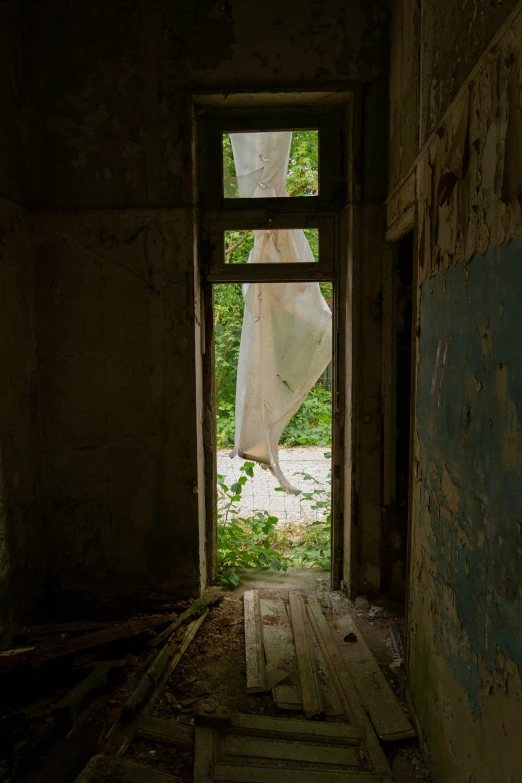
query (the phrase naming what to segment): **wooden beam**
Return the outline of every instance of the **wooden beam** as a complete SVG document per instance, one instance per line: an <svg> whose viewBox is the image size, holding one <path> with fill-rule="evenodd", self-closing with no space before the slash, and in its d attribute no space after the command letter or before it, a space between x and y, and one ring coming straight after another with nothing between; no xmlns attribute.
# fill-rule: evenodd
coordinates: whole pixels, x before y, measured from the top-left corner
<svg viewBox="0 0 522 783"><path fill-rule="evenodd" d="M259 590L252 590L244 592L244 617L246 672L246 690L248 694L254 693L265 692L266 688L265 669L265 659L263 643L263 633L259 594Z"/></svg>
<svg viewBox="0 0 522 783"><path fill-rule="evenodd" d="M305 621L305 608L302 595L294 591L289 591L289 600L299 676L303 709L307 719L323 716L325 712L321 696L320 687L312 644L312 640L308 632L309 628Z"/></svg>
<svg viewBox="0 0 522 783"><path fill-rule="evenodd" d="M367 645L362 634L350 616L346 615L337 619L335 624L343 640L349 632L355 635L356 641L340 645L342 656L361 698L367 709L372 723L379 737L385 741L397 741L416 736L415 730L404 711L399 701L386 680L375 658Z"/></svg>
<svg viewBox="0 0 522 783"><path fill-rule="evenodd" d="M345 666L335 639L316 599L309 596L308 601L308 614L318 642L321 647L325 660L329 668L348 720L355 726L365 729L368 750L376 771L382 776L382 782L393 783L393 778L387 760L375 734L373 727L364 707L352 678Z"/></svg>
<svg viewBox="0 0 522 783"><path fill-rule="evenodd" d="M185 783L182 778L152 768L148 766L129 761L101 756L95 756L89 763L77 779L76 783L111 783Z"/></svg>
<svg viewBox="0 0 522 783"><path fill-rule="evenodd" d="M296 657L291 624L283 599L269 599L261 598L260 603L263 622L263 635L266 659L268 664L278 669L290 672L288 678L273 689L273 696L278 708L288 710L302 710L302 705Z"/></svg>
<svg viewBox="0 0 522 783"><path fill-rule="evenodd" d="M171 624L162 632L155 637L148 645L152 647L156 647L163 643L182 625L187 622L192 618L196 618L200 615L210 606L221 601L225 594L217 588L210 588L184 612Z"/></svg>
<svg viewBox="0 0 522 783"><path fill-rule="evenodd" d="M174 745L192 749L194 742L194 728L189 726L172 721L157 718L146 715L139 715L134 722L133 726L136 736L138 736Z"/></svg>

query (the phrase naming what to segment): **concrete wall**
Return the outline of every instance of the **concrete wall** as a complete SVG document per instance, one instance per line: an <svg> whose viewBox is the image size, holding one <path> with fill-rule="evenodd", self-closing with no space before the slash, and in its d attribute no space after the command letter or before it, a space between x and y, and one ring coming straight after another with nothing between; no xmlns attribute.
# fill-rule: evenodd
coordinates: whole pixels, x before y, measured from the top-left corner
<svg viewBox="0 0 522 783"><path fill-rule="evenodd" d="M24 18L23 37L28 123L28 201L35 210L35 245L43 457L42 506L48 538L49 583L55 588L168 590L187 595L198 593L202 582L205 513L201 470L201 402L198 398L199 310L194 272L191 90L306 88L356 83L361 89L361 107L366 129L362 155L357 161L357 175L365 200L381 202L385 194L386 48L386 2L316 0L259 3L249 0L227 2L176 0L111 3L55 0L44 5L33 4ZM371 289L361 311L374 315L379 293ZM379 537L368 536L374 559L379 557ZM371 426L379 432L378 410ZM375 525L374 503L368 504Z"/></svg>
<svg viewBox="0 0 522 783"><path fill-rule="evenodd" d="M413 170L398 190L392 187L387 207L389 228L399 225L411 204L417 204L417 326L416 357L417 393L412 479L414 483L410 556L407 691L422 726L425 745L440 783L514 781L519 778L521 758L518 738L522 729L521 641L522 597L520 582L522 563L520 484L522 469L519 417L522 413L520 374L522 335L520 311L522 246L522 109L519 96L522 83L522 10L502 31L451 104L457 88L448 88L439 108L447 105L447 117L428 141ZM425 96L421 101L421 117L430 115Z"/></svg>

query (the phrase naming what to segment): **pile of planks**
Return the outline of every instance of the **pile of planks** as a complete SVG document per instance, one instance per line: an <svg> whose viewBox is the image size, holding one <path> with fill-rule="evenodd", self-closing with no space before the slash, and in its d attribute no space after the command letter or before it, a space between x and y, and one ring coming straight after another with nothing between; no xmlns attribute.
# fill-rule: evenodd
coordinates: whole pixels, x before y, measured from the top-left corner
<svg viewBox="0 0 522 783"><path fill-rule="evenodd" d="M254 693L272 689L274 701L282 711L302 711L307 719L320 720L344 716L348 723L357 726L365 725L369 720L378 737L386 742L406 739L416 736L413 727L360 632L349 615L338 618L334 626L330 627L316 598L291 590L288 599L262 597L257 590L244 592L245 644L247 679L247 692ZM275 670L280 674L275 685L269 674Z"/></svg>
<svg viewBox="0 0 522 783"><path fill-rule="evenodd" d="M145 705L156 698L208 613L209 607L222 599L223 592L213 587L178 615L168 612L116 622L71 622L21 628L14 638L18 645L0 653L0 687L4 697L0 712L0 752L7 766L34 783L68 783L99 748L107 733L114 724L123 726L133 720ZM130 695L125 692L128 666L133 670L144 664L143 675Z"/></svg>

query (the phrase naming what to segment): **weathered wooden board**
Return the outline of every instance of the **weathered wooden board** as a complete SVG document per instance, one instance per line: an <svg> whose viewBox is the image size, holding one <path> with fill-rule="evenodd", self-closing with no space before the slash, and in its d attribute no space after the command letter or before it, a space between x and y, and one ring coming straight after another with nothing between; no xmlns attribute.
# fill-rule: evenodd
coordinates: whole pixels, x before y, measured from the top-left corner
<svg viewBox="0 0 522 783"><path fill-rule="evenodd" d="M133 727L136 736L154 740L165 743L192 749L194 742L194 728L190 726L185 725L172 721L157 718L146 715L140 715L133 721Z"/></svg>
<svg viewBox="0 0 522 783"><path fill-rule="evenodd" d="M376 732L381 739L387 741L397 741L415 736L415 731L396 696L384 676L374 656L366 643L362 634L350 616L345 615L335 620L334 627L338 633L341 642L348 633L353 633L358 641L338 645L345 663L352 676L361 698L367 709Z"/></svg>
<svg viewBox="0 0 522 783"><path fill-rule="evenodd" d="M316 659L313 648L313 633L309 624L305 621L306 611L302 595L294 591L289 592L289 602L296 654L303 710L307 719L311 719L319 716L324 715L324 708L320 687L320 683L316 666Z"/></svg>
<svg viewBox="0 0 522 783"><path fill-rule="evenodd" d="M147 766L129 761L102 756L95 756L84 769L81 775L77 778L76 783L113 783L184 783L182 778L159 771Z"/></svg>
<svg viewBox="0 0 522 783"><path fill-rule="evenodd" d="M332 631L326 620L316 599L309 596L308 601L308 615L327 664L348 720L358 727L366 730L367 745L375 771L379 773L381 781L393 781L393 777L385 755L378 741L372 725L361 700L359 693L344 662Z"/></svg>
<svg viewBox="0 0 522 783"><path fill-rule="evenodd" d="M194 783L213 783L219 781L234 783L272 783L275 779L288 783L377 783L385 780L374 769L367 746L367 737L364 730L344 725L251 716L233 716L227 726L196 726Z"/></svg>
<svg viewBox="0 0 522 783"><path fill-rule="evenodd" d="M320 646L317 641L307 613L305 615L305 621L309 629L309 632L314 640L313 645L313 650L318 674L320 682L321 693L324 705L326 716L331 717L339 717L344 715L344 709L332 678L330 670L326 662Z"/></svg>
<svg viewBox="0 0 522 783"><path fill-rule="evenodd" d="M278 708L286 710L302 710L302 704L293 634L291 623L284 601L280 598L270 599L261 597L260 602L263 625L263 635L265 652L267 663L276 668L289 672L288 677L273 689L273 696Z"/></svg>
<svg viewBox="0 0 522 783"><path fill-rule="evenodd" d="M244 619L245 641L246 675L246 693L257 693L266 691L265 670L265 657L263 645L263 630L261 616L259 590L251 590L244 593Z"/></svg>

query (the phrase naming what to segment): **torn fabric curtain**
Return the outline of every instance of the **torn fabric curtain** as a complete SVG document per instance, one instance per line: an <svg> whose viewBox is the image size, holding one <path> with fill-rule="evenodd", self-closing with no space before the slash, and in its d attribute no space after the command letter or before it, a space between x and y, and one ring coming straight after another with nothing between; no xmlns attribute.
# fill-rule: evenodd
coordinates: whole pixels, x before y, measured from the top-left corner
<svg viewBox="0 0 522 783"><path fill-rule="evenodd" d="M297 492L282 473L278 458L278 444L284 429L330 362L332 354L332 314L318 283L250 283L242 286L245 304L237 376L235 419L235 445L231 455L267 464L286 492ZM231 140L240 197L285 196L292 132L231 133ZM248 263L280 263L315 262L304 231L300 229L254 231L254 245Z"/></svg>

